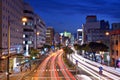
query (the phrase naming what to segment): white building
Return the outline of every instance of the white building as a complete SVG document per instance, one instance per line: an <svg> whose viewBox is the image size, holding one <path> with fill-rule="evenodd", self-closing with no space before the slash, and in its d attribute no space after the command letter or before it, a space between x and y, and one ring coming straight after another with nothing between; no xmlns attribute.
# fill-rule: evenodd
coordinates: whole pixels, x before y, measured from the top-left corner
<svg viewBox="0 0 120 80"><path fill-rule="evenodd" d="M35 30L34 30L36 34L35 33L35 37L34 35L35 40L34 42L35 48L40 48L45 44L46 40L46 26L44 22L40 17L40 15L39 17L36 13L34 16L34 25L36 26Z"/></svg>
<svg viewBox="0 0 120 80"><path fill-rule="evenodd" d="M83 29L77 29L77 43L82 44L83 38Z"/></svg>

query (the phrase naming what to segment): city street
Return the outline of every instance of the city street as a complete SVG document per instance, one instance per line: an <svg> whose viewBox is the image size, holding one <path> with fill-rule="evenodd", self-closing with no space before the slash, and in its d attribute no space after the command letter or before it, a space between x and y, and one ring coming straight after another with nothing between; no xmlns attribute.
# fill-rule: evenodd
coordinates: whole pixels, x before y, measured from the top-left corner
<svg viewBox="0 0 120 80"><path fill-rule="evenodd" d="M35 71L34 69L34 72L33 72L24 78L23 80L45 80L43 79L52 80L77 80L75 78L69 71L65 65L62 59L62 57L63 51L60 50L56 52L51 54L52 55L48 55L50 56L46 58Z"/></svg>
<svg viewBox="0 0 120 80"><path fill-rule="evenodd" d="M74 64L76 64L76 60L78 60L78 68L82 69L87 72L93 76L97 79L108 80L115 80L113 79L118 80L120 79L119 75L120 77L120 72L116 70L114 70L116 69L105 65L103 65L99 63L94 62L90 60L86 59L75 53L75 54L70 55L72 56L71 61L73 61ZM99 73L99 67L102 66L103 68L103 72L101 76Z"/></svg>

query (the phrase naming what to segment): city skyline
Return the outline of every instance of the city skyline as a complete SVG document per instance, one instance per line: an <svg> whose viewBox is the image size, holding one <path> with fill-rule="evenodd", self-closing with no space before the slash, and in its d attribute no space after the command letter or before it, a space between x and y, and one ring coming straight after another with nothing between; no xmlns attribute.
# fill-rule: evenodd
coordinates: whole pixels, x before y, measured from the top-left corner
<svg viewBox="0 0 120 80"><path fill-rule="evenodd" d="M109 0L111 1L105 0L95 1L87 0L81 1L83 0L59 0L61 1L53 0L44 0L46 1L38 0L35 1L31 0L23 0L26 2L30 4L33 8L35 12L36 13L40 15L40 16L45 22L47 26L52 26L57 32L61 32L65 30L68 31L73 32L73 33L77 31L77 28L81 28L81 26L84 22L85 24L85 19L87 15L96 15L98 20L102 20L104 19L105 21L109 21L110 25L110 27L112 23L116 22L120 22L120 12L119 10L120 4L119 0Z"/></svg>

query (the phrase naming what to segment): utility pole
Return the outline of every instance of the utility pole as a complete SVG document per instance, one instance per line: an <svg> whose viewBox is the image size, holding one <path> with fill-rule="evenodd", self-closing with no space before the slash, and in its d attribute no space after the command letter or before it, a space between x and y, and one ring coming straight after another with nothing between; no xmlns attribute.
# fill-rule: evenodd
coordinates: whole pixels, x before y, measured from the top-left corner
<svg viewBox="0 0 120 80"><path fill-rule="evenodd" d="M10 60L9 62L10 52L10 20L8 16L8 50L7 63L7 80L9 80L9 64Z"/></svg>

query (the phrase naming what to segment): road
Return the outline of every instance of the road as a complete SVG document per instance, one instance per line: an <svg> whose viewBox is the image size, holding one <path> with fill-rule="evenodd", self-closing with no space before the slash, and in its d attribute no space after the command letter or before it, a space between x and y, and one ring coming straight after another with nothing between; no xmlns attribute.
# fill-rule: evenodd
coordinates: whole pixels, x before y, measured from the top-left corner
<svg viewBox="0 0 120 80"><path fill-rule="evenodd" d="M23 79L24 80L76 80L76 79L69 71L65 65L62 59L62 57L63 51L61 50L56 51L58 52L54 52L49 55L39 66L39 67L30 74Z"/></svg>
<svg viewBox="0 0 120 80"><path fill-rule="evenodd" d="M75 64L76 64L76 60L78 60L78 67L83 69L85 71L93 76L98 80L98 79L107 80L120 80L120 76L119 78L120 74L116 71L114 70L116 69L113 69L107 66L103 65L102 65L99 63L93 62L95 61L91 61L87 59L86 59L79 55L75 53L75 54L70 55L72 56L72 57L71 61ZM99 73L99 67L102 66L103 68L103 73L101 76Z"/></svg>

